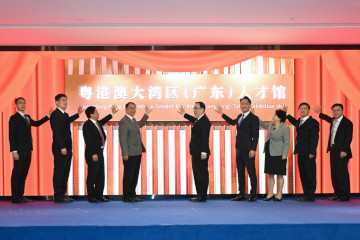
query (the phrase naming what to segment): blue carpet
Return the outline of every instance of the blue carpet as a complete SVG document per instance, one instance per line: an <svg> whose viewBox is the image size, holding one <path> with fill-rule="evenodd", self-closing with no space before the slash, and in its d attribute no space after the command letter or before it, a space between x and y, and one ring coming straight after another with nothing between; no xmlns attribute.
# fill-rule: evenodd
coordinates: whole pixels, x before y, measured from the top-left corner
<svg viewBox="0 0 360 240"><path fill-rule="evenodd" d="M0 201L0 239L97 239L101 238L126 239L132 238L141 239L278 239L360 239L360 198L355 198L348 202L333 202L323 199L307 203L295 202L293 198L288 198L280 202L263 202L261 198L256 202L232 202L228 200L210 200L205 203L194 203L187 200L148 200L142 203L125 203L121 201L112 201L108 203L91 204L86 201L76 201L70 204L61 205L48 201L37 201L33 203L20 205L11 204L7 201Z"/></svg>

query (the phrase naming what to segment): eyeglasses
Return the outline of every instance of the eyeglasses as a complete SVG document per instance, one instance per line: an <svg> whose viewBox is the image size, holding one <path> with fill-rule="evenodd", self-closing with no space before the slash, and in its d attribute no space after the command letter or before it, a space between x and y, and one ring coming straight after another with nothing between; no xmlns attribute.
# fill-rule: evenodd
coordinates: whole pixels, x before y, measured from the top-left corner
<svg viewBox="0 0 360 240"><path fill-rule="evenodd" d="M203 109L203 108L194 107L193 109L196 110Z"/></svg>

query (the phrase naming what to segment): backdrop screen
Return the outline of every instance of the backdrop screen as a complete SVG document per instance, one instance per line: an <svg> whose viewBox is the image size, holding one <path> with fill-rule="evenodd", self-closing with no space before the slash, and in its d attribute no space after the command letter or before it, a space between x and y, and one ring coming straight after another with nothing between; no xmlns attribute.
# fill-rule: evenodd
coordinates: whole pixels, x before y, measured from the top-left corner
<svg viewBox="0 0 360 240"><path fill-rule="evenodd" d="M91 105L96 106L101 116L104 116L110 112L109 107L114 104L122 111L126 103L130 101L137 103L138 113L147 105L154 109L151 115L151 121L184 121L176 111L179 106L183 105L186 112L191 114L195 102L200 101L205 102L207 114L212 122L224 120L213 110L218 104L223 108L224 113L234 117L241 112L239 99L248 95L252 101L252 106L259 117L264 120L271 120L275 109L281 108L285 103L289 108L289 113L294 114L294 74L288 74L200 74L170 74L166 75L150 74L141 74L137 75L66 75L65 83L66 93L69 99L68 112L73 114L80 104L85 108ZM86 119L85 113L77 121L82 121Z"/></svg>

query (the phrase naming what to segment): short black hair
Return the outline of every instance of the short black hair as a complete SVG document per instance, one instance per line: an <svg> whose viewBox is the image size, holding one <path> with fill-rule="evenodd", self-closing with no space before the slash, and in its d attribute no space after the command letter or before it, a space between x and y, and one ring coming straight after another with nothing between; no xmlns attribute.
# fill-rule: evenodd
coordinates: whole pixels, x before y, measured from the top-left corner
<svg viewBox="0 0 360 240"><path fill-rule="evenodd" d="M91 106L87 107L87 109L85 111L85 115L86 113L87 118L90 118L92 113L93 114L94 114L96 107L92 106Z"/></svg>
<svg viewBox="0 0 360 240"><path fill-rule="evenodd" d="M130 104L132 104L136 106L137 105L133 102L128 102L127 104L126 102L125 108L127 109Z"/></svg>
<svg viewBox="0 0 360 240"><path fill-rule="evenodd" d="M280 119L281 122L285 122L286 120L286 112L282 110L276 110L275 113Z"/></svg>
<svg viewBox="0 0 360 240"><path fill-rule="evenodd" d="M67 98L68 97L64 94L57 94L55 97L55 101L58 101L63 97Z"/></svg>
<svg viewBox="0 0 360 240"><path fill-rule="evenodd" d="M24 100L26 102L25 98L21 97L19 97L15 99L15 103L16 105L19 100Z"/></svg>
<svg viewBox="0 0 360 240"><path fill-rule="evenodd" d="M247 99L251 105L251 101L249 97L246 96L240 99L240 104L241 102L241 101Z"/></svg>
<svg viewBox="0 0 360 240"><path fill-rule="evenodd" d="M332 105L331 109L335 108L333 107L339 106L343 111L343 105L339 103L334 103L336 104Z"/></svg>
<svg viewBox="0 0 360 240"><path fill-rule="evenodd" d="M204 109L205 112L206 107L204 103L202 102L195 102L195 104L199 104L200 108Z"/></svg>
<svg viewBox="0 0 360 240"><path fill-rule="evenodd" d="M302 106L305 105L309 108L310 111L310 105L308 103L304 102L303 102L299 104L298 109Z"/></svg>

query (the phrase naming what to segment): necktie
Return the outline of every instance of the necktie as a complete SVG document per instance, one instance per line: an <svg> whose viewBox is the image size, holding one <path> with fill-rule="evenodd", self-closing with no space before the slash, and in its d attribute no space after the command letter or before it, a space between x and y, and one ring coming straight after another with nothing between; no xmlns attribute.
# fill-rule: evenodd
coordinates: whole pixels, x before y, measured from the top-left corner
<svg viewBox="0 0 360 240"><path fill-rule="evenodd" d="M25 115L24 114L25 121L26 119L27 126L30 126L30 122L29 118Z"/></svg>
<svg viewBox="0 0 360 240"><path fill-rule="evenodd" d="M337 121L337 119L335 119L334 118L332 127L331 132L331 140L330 145L332 146L334 141L335 135L335 128Z"/></svg>
<svg viewBox="0 0 360 240"><path fill-rule="evenodd" d="M243 114L238 125L240 127L244 119L244 114Z"/></svg>
<svg viewBox="0 0 360 240"><path fill-rule="evenodd" d="M303 123L303 119L300 119L299 128Z"/></svg>
<svg viewBox="0 0 360 240"><path fill-rule="evenodd" d="M102 140L102 146L106 145L105 144L105 141L103 133L101 129L101 127L97 121L96 124L100 133Z"/></svg>
<svg viewBox="0 0 360 240"><path fill-rule="evenodd" d="M139 127L135 118L132 118L132 120L135 124L138 128Z"/></svg>

